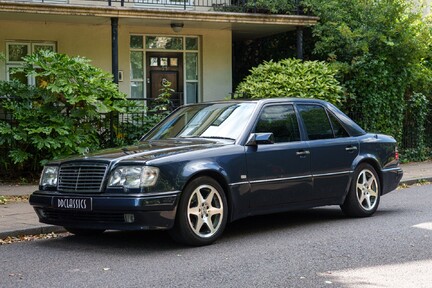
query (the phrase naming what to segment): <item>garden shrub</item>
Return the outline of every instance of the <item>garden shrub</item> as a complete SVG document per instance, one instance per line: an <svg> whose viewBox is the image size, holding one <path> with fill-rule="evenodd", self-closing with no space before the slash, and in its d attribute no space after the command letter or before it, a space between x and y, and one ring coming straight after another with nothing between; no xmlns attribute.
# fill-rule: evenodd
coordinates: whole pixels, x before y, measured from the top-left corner
<svg viewBox="0 0 432 288"><path fill-rule="evenodd" d="M429 150L426 145L426 137L425 130L428 114L429 102L426 97L426 96L420 93L414 93L407 101L407 107L404 122L404 138L402 144L402 151L403 159L408 159L412 161L423 161L430 157Z"/></svg>
<svg viewBox="0 0 432 288"><path fill-rule="evenodd" d="M421 8L415 5L413 1L398 0L388 1L332 0L323 1L318 0L302 0L304 7L320 18L319 23L312 28L315 45L312 55L317 59L329 61L345 68L340 71L341 82L347 94L347 99L344 109L364 128L372 132L379 132L393 135L401 144L404 140L404 131L411 129L403 125L412 125L411 121L403 121L410 104L404 101L416 93L420 93L430 98L431 92L430 86L431 72L425 60L431 58L432 43L430 24L427 19L423 17ZM420 137L417 142L421 143Z"/></svg>
<svg viewBox="0 0 432 288"><path fill-rule="evenodd" d="M2 102L3 109L13 115L13 120L0 121L0 149L4 152L1 163L1 169L15 175L21 171L38 171L45 162L51 159L100 148L99 134L104 130L106 119L100 117L101 113L122 112L122 104L125 100L125 95L119 92L116 85L112 81L112 75L90 65L89 60L79 57L70 57L66 55L47 51L41 51L24 58L25 64L19 71L35 77L37 83L36 87L26 85L13 81L0 83L0 95L5 97Z"/></svg>
<svg viewBox="0 0 432 288"><path fill-rule="evenodd" d="M295 2L293 1L287 0L283 1L277 0L257 0L251 1L251 0L246 3L247 7L251 10L255 10L255 9L259 12L266 12L274 14L293 14L295 11Z"/></svg>
<svg viewBox="0 0 432 288"><path fill-rule="evenodd" d="M282 1L278 0L246 0L248 1L240 0L233 0L230 5L226 5L222 4L218 5L214 5L215 11L232 12L254 12L276 14L294 14L296 9L295 0L286 0Z"/></svg>
<svg viewBox="0 0 432 288"><path fill-rule="evenodd" d="M395 72L392 67L385 60L377 59L365 56L349 66L349 70L345 75L344 86L348 92L347 101L344 110L361 126L367 131L388 134L393 136L400 142L402 138L402 131L405 107L404 94L406 87L406 71Z"/></svg>
<svg viewBox="0 0 432 288"><path fill-rule="evenodd" d="M334 104L339 104L343 102L343 91L341 86L335 77L336 71L326 63L318 61L307 61L303 62L297 59L285 59L278 62L268 61L250 70L251 74L244 79L238 86L235 93L235 98L257 98L290 97L315 98L328 101Z"/></svg>

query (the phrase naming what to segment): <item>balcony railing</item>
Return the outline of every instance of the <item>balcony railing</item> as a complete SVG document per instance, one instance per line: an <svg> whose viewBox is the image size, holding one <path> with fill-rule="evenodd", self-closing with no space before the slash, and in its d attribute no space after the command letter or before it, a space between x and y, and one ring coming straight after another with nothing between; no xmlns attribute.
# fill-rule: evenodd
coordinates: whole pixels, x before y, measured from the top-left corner
<svg viewBox="0 0 432 288"><path fill-rule="evenodd" d="M300 0L286 0L282 11L275 11L275 9L268 9L261 4L257 4L257 0L8 0L11 2L17 2L22 3L28 2L50 4L64 4L93 6L119 6L152 9L152 8L159 9L163 8L170 9L194 10L201 11L239 12L256 13L292 14L298 14L298 8Z"/></svg>

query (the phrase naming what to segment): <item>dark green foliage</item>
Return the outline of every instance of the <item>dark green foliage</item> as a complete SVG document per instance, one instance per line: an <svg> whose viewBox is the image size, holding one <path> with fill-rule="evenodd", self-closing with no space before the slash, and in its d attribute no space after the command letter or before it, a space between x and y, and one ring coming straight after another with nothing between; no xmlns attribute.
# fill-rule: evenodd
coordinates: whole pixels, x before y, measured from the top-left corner
<svg viewBox="0 0 432 288"><path fill-rule="evenodd" d="M341 108L368 131L388 133L397 138L403 150L415 149L407 146L407 137L415 137L407 132L412 128L405 125L418 125L404 119L413 108L407 101L416 94L422 94L432 103L432 39L431 26L427 18L422 18L422 9L413 5L413 1L397 0L391 1L369 0L302 0L303 14L314 15L320 18L318 25L304 29L304 59L327 61L340 72L335 76L344 88L346 101ZM250 65L256 66L265 61L274 61L295 56L296 33L294 31L258 40L238 42L234 44L234 75L239 78L234 79L234 87L243 78ZM432 123L426 120L425 136L425 147L432 147ZM432 114L428 108L428 119L432 119ZM421 143L419 137L414 143ZM419 151L424 151L422 147L417 147Z"/></svg>
<svg viewBox="0 0 432 288"><path fill-rule="evenodd" d="M295 5L295 1L287 0L282 1L280 0L249 0L246 5L250 10L255 11L262 13L283 14L295 14L296 7Z"/></svg>
<svg viewBox="0 0 432 288"><path fill-rule="evenodd" d="M418 93L414 93L407 101L407 107L404 122L404 130L403 149L401 155L403 159L407 159L413 161L422 161L427 160L431 156L430 149L426 145L426 139L425 128L428 120L427 117L429 112L429 102L425 95Z"/></svg>
<svg viewBox="0 0 432 288"><path fill-rule="evenodd" d="M291 97L314 98L325 100L335 104L340 104L343 99L343 92L341 87L335 77L336 72L327 63L316 61L309 61L303 62L297 59L285 59L278 62L266 62L251 70L251 74L238 86L235 95L236 99L242 97L251 98Z"/></svg>
<svg viewBox="0 0 432 288"><path fill-rule="evenodd" d="M46 51L41 51L25 58L25 64L21 71L36 78L38 86L34 87L21 84L17 82L0 82L0 95L6 96L0 105L12 116L12 120L0 121L0 147L4 156L0 164L1 169L15 175L23 171L39 171L40 165L51 159L84 152L88 147L91 151L100 147L99 136L104 130L106 120L101 117L101 113L107 113L115 111L122 111L121 106L126 97L117 91L117 86L112 81L112 75L90 65L88 60L78 57L71 58L65 55Z"/></svg>
<svg viewBox="0 0 432 288"><path fill-rule="evenodd" d="M345 75L344 85L349 93L348 101L345 106L345 110L367 131L384 133L394 136L401 141L405 106L404 99L404 92L406 88L406 73L400 72L400 74L391 71L391 67L384 60L362 57L362 60L352 64L349 68L349 72Z"/></svg>
<svg viewBox="0 0 432 288"><path fill-rule="evenodd" d="M262 13L277 14L295 14L296 8L295 0L245 0L233 0L230 5L223 5L225 4L218 5L214 5L215 11L234 12Z"/></svg>
<svg viewBox="0 0 432 288"><path fill-rule="evenodd" d="M403 138L412 136L404 134L415 127L405 126L415 124L403 118L412 113L413 108L409 101L416 95L422 94L431 100L431 71L428 59L431 59L431 33L428 21L422 18L421 9L416 10L411 1L398 0L392 1L368 0L370 1L334 0L323 1L317 0L303 0L304 6L320 18L319 24L313 28L313 38L315 42L314 57L332 62L339 68L341 81L347 92L348 100L344 108L365 130L387 133L395 136L402 145L408 142ZM416 143L422 143L421 134L416 134ZM418 150L425 150L419 146Z"/></svg>

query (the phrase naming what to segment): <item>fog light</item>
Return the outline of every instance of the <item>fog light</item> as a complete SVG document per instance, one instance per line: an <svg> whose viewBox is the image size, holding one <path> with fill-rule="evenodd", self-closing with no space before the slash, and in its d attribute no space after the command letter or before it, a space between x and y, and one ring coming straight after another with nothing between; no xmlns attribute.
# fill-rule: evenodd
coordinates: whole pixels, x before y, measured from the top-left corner
<svg viewBox="0 0 432 288"><path fill-rule="evenodd" d="M134 218L134 214L124 214L124 219L126 223L133 223L135 219Z"/></svg>

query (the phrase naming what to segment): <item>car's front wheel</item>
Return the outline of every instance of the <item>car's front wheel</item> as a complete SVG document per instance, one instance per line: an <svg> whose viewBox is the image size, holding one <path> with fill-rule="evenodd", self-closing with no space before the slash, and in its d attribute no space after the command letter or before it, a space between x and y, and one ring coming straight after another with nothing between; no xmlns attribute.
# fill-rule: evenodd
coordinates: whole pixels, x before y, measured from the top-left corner
<svg viewBox="0 0 432 288"><path fill-rule="evenodd" d="M190 245L199 246L211 244L222 234L227 222L228 212L228 207L226 197L222 188L218 182L212 178L206 176L202 176L194 179L187 185L182 194L179 204L174 228L170 230L170 234L176 241Z"/></svg>
<svg viewBox="0 0 432 288"><path fill-rule="evenodd" d="M346 215L354 217L365 217L373 215L378 207L380 199L381 189L378 175L375 170L370 164L362 163L357 168L354 173L349 193L348 194L343 205L341 205L341 209Z"/></svg>

